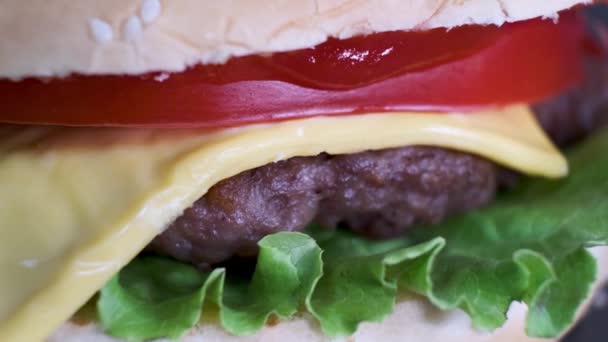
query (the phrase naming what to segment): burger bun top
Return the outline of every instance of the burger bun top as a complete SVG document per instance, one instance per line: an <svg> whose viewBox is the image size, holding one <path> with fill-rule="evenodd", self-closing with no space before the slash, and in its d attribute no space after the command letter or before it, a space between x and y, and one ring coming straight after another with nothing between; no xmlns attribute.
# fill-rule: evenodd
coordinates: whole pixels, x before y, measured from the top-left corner
<svg viewBox="0 0 608 342"><path fill-rule="evenodd" d="M73 74L137 74L154 71L178 72L198 63L221 63L233 56L293 50L312 46L324 42L328 37L347 38L355 35L394 30L417 30L441 27L450 28L467 24L495 25L538 17L557 18L558 12L578 4L588 3L592 0L310 0L103 0L25 0L2 0L0 6L0 78L21 79L27 77L53 77Z"/></svg>

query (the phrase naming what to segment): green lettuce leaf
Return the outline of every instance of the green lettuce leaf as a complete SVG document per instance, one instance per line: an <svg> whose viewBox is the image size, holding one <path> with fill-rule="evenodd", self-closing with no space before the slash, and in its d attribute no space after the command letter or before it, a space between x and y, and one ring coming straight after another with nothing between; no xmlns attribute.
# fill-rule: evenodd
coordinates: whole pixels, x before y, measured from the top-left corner
<svg viewBox="0 0 608 342"><path fill-rule="evenodd" d="M144 257L134 260L103 288L97 305L101 323L107 333L122 338L136 340L164 337L178 338L198 322L204 305L211 302L218 307L220 323L229 332L236 335L250 334L260 329L270 317L287 318L305 310L317 319L324 333L333 337L349 336L364 321L380 321L392 312L398 291L412 291L426 296L431 303L444 310L460 308L467 312L478 329L491 330L501 326L506 321L506 312L513 301L524 301L529 307L526 331L530 336L558 337L573 321L577 309L588 295L596 275L596 262L585 248L608 244L608 130L569 153L571 176L562 180L529 179L513 191L500 197L493 205L449 220L439 226L418 228L407 238L381 242L365 240L347 232L311 227L307 233L277 233L260 241L260 251L255 272L250 279L228 277L222 268L204 275L188 265L158 257Z"/></svg>
<svg viewBox="0 0 608 342"><path fill-rule="evenodd" d="M273 313L283 319L293 316L312 291L322 273L321 250L309 236L299 233L279 233L267 237L260 241L260 250L256 271L249 282L226 281L225 269L217 269L205 276L191 266L168 259L150 256L137 258L126 267L101 290L97 306L101 324L108 334L128 340L139 340L163 337L178 338L195 325L200 319L205 298L220 307L220 320L224 328L235 335L250 334L260 329Z"/></svg>

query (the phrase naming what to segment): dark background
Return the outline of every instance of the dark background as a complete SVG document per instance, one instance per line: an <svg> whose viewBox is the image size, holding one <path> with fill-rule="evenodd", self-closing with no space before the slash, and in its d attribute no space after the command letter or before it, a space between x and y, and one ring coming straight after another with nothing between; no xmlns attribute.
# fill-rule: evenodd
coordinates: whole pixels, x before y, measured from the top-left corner
<svg viewBox="0 0 608 342"><path fill-rule="evenodd" d="M583 321L578 324L561 342L604 342L608 341L608 285L600 293L596 294L589 312ZM606 43L605 39L608 38L608 5L598 5L586 10L586 14L592 22L600 27L604 27L607 29L601 33L594 29L596 37L602 39Z"/></svg>
<svg viewBox="0 0 608 342"><path fill-rule="evenodd" d="M589 312L584 320L561 341L564 342L604 342L608 341L608 287L604 287L602 293L596 294Z"/></svg>

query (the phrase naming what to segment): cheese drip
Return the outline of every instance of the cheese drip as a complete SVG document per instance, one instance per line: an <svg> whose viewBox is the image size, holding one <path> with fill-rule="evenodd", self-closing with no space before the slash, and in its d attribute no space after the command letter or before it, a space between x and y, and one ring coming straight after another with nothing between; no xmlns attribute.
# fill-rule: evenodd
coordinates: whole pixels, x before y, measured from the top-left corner
<svg viewBox="0 0 608 342"><path fill-rule="evenodd" d="M397 113L306 119L210 132L193 129L149 129L9 127L0 130L0 341L42 341L67 319L158 234L215 183L249 169L290 157L316 155L322 152L341 154L411 145L429 145L446 147L478 155L524 173L559 178L567 173L566 161L541 130L527 106L518 105L471 114Z"/></svg>

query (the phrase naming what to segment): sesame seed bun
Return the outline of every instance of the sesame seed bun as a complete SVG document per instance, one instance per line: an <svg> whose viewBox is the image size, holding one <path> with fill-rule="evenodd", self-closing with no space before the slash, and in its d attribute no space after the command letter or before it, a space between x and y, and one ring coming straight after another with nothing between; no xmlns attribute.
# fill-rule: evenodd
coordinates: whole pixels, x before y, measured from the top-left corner
<svg viewBox="0 0 608 342"><path fill-rule="evenodd" d="M197 63L220 63L233 56L291 50L316 45L330 37L347 38L354 35L393 30L411 30L441 27L449 28L466 24L498 24L538 17L555 18L558 11L592 0L311 0L109 0L2 0L0 4L0 31L4 35L0 41L0 78L49 77L66 75L71 73L94 74L135 74L153 71L177 72Z"/></svg>
<svg viewBox="0 0 608 342"><path fill-rule="evenodd" d="M346 340L350 342L381 341L388 341L466 342L547 342L551 340L527 337L525 333L525 321L527 310L525 304L513 303L507 315L508 319L504 326L491 333L477 331L472 327L470 318L461 310L441 311L433 307L423 298L415 296L400 297L393 313L381 323L363 323L355 334ZM207 341L264 342L283 341L305 342L330 341L320 331L317 325L310 318L300 318L289 321L285 321L273 326L268 326L255 335L244 337L231 336L215 323L204 323L180 340L184 342ZM66 323L47 342L116 342L117 340L106 336L95 324L81 325ZM608 279L608 247L595 247L591 251L598 261L598 276L593 288L595 293ZM578 319L582 318L590 305L592 299L591 295L579 311Z"/></svg>

